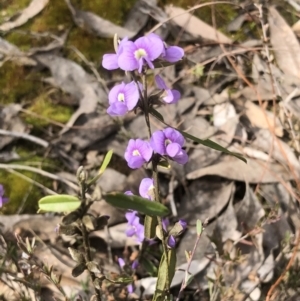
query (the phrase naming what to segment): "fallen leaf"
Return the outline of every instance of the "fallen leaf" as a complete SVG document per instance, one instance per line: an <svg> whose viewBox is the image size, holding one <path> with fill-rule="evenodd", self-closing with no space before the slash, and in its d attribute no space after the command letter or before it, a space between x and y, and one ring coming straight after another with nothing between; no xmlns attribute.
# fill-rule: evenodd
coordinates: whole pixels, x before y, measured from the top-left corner
<svg viewBox="0 0 300 301"><path fill-rule="evenodd" d="M263 129L268 129L272 131L274 130L274 132L277 136L282 137L283 135L283 128L278 118L271 112L264 109L250 101L243 101L239 99L238 98L235 102L248 118L253 126Z"/></svg>
<svg viewBox="0 0 300 301"><path fill-rule="evenodd" d="M49 1L50 0L32 0L28 7L24 9L20 15L14 21L10 21L2 24L0 26L0 31L8 31L24 24L30 19L37 15L38 14L45 8Z"/></svg>
<svg viewBox="0 0 300 301"><path fill-rule="evenodd" d="M282 165L274 163L267 163L262 161L251 159L247 159L247 164L239 160L234 159L229 157L225 160L223 156L223 161L207 167L191 172L187 175L187 179L191 180L199 178L208 175L214 175L223 177L228 179L245 182L254 183L259 183L284 182L292 179L293 175L288 171Z"/></svg>
<svg viewBox="0 0 300 301"><path fill-rule="evenodd" d="M268 18L270 31L270 40L276 59L277 63L281 69L285 74L290 74L300 78L300 46L296 36L291 28L284 19L279 13L273 5L269 9L269 14Z"/></svg>
<svg viewBox="0 0 300 301"><path fill-rule="evenodd" d="M72 14L73 19L77 26L99 37L106 38L113 38L116 33L120 38L126 37L131 38L137 34L140 29L139 27L135 28L136 31L132 31L122 27L118 26L111 22L102 18L99 16L91 12L78 10L72 5L70 0L65 0Z"/></svg>
<svg viewBox="0 0 300 301"><path fill-rule="evenodd" d="M169 18L172 18L172 21L196 38L200 37L206 39L215 41L221 43L232 43L232 40L220 32L198 18L194 16L185 10L179 7L169 5L164 8Z"/></svg>

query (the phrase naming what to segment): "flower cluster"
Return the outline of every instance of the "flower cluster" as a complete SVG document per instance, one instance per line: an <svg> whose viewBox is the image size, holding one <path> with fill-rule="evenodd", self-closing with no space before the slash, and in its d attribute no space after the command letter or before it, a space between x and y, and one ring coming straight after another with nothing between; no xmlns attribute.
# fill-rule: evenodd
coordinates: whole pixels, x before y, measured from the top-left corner
<svg viewBox="0 0 300 301"><path fill-rule="evenodd" d="M102 65L105 69L112 70L119 69L130 72L136 72L145 79L146 69L154 69L157 62L162 62L175 63L183 58L184 52L182 48L175 46L169 46L157 35L152 33L134 41L124 38L115 46L115 53L106 54L103 56ZM152 159L154 155L159 158L169 159L180 164L184 164L188 162L188 157L187 153L184 149L185 139L181 133L173 128L169 127L162 130L155 131L151 136L148 141L137 138L129 140L124 156L127 163L130 168L135 169L141 168L145 163L149 163ZM132 76L133 81L127 83L123 82L114 86L109 93L108 97L109 101L109 106L106 112L112 116L123 116L128 112L134 110L139 107L146 113L145 106L151 107L151 97L147 96L147 92L141 82L137 81L136 76ZM144 241L144 227L141 223L136 211L130 211L126 213L127 225L126 236L131 237L135 236L138 242ZM155 75L155 83L157 87L161 92L157 94L164 103L169 104L176 104L182 96L179 91L169 88L161 76ZM186 223L180 220L168 232L168 220L163 220L163 230L167 238L167 244L169 248L174 248L176 244L176 238L186 227ZM152 178L145 178L140 182L139 191L140 196L154 202L156 198L154 182ZM123 268L125 264L123 259L119 259L120 268ZM125 194L129 195L133 195L132 191L126 191Z"/></svg>
<svg viewBox="0 0 300 301"><path fill-rule="evenodd" d="M103 57L102 65L105 69L112 70L120 68L125 71L132 71L137 70L141 74L144 65L154 70L154 66L153 62L158 59L161 59L166 61L172 63L176 62L182 59L184 52L182 48L175 46L167 46L158 35L152 33L147 36L139 38L134 42L131 41L130 42L126 36L119 44L115 54L105 54Z"/></svg>
<svg viewBox="0 0 300 301"><path fill-rule="evenodd" d="M0 184L0 208L6 203L8 202L8 198L4 197L5 192L4 189L3 185Z"/></svg>

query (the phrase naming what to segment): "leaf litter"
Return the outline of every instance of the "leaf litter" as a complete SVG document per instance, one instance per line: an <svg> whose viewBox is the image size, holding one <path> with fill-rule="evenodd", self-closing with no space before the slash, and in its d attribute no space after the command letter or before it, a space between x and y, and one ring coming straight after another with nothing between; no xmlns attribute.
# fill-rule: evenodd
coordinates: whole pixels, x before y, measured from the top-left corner
<svg viewBox="0 0 300 301"><path fill-rule="evenodd" d="M173 199L177 208L178 218L185 218L190 226L181 239L177 252L178 265L172 287L179 286L185 274L180 270L186 268L185 250L192 250L196 232L194 225L197 219L209 221L192 262L190 272L195 274L195 279L189 287L198 289L198 284L205 292L211 285L222 298L230 296L231 300L258 300L276 279L278 271L278 262L283 263L290 257L294 245L287 240L295 237L300 225L299 212L299 152L292 142L299 137L300 113L299 94L299 41L279 10L271 6L267 7L270 39L268 45L245 34L246 42L232 37L230 33L205 22L197 15L175 6L158 7L156 1L137 0L121 27L91 12L80 10L66 0L70 13L76 25L97 38L112 38L116 32L119 37L133 37L159 22L160 27L155 28L172 43L175 39L186 49L186 58L177 68L169 67L161 75L180 90L182 98L177 106L170 107L158 106L157 110L164 116L166 122L202 139L208 138L233 151L241 152L247 159L247 164L237 159L189 141L186 146L190 159L187 165L162 174L162 193L167 200ZM112 147L120 163L112 167L97 184L107 191L132 189L136 194L140 180L149 172L145 169L142 174L129 171L122 160L126 139L136 137L136 128L146 136L146 129L140 115L129 114L122 123L113 119L105 114L107 103L107 88L122 79L118 73L110 77L97 68L100 77L67 54L67 30L56 43L24 51L4 38L0 38L0 52L1 68L14 62L27 67L27 72L43 72L43 81L48 89L59 90L73 100L75 111L67 123L59 127L52 124L43 129L46 136L41 138L53 148L46 147L50 154L65 165L63 173L56 172L63 177L74 174L77 167L86 162L91 176L96 174L100 156ZM80 291L80 283L68 277L71 269L70 264L53 229L44 226L45 220L36 215L29 215L23 223L18 220L19 216L3 216L1 232L7 235L17 230L29 236L34 232L49 248L39 251L38 257L48 259L62 266L63 289L71 293L73 287ZM107 251L110 247L114 255L121 248L134 248L136 242L124 236L124 216L122 210L116 209L99 200L90 210L98 213L111 215L108 231L97 231L91 239L102 246L98 259L108 259ZM17 104L1 105L0 129L21 134L39 135L37 131L26 124L21 114L23 105ZM49 1L41 1L33 8L34 0L16 19L0 24L0 30L13 32L15 27L21 26L41 12ZM23 142L4 131L0 141L0 157L7 164L22 156L17 147ZM138 292L144 287L146 294L152 294L157 278L141 276L136 284ZM230 31L245 32L250 20L242 12L238 12L236 22L229 26ZM174 173L177 184L171 198L167 198L169 185L174 179ZM226 293L218 291L218 273L222 275ZM252 80L252 86L245 84L237 70ZM238 69L233 68L227 55L234 56ZM151 119L153 129L163 127L156 119ZM49 225L54 224L60 218L48 216ZM116 270L116 265L107 264L106 268L112 272ZM251 16L256 16L257 10L253 5L250 10ZM261 23L253 22L254 26L261 32ZM297 295L297 290L290 288L291 295ZM202 68L201 74L195 71L197 66ZM57 262L61 254L65 263ZM92 62L89 66L98 66L99 62ZM72 245L72 240L63 243ZM52 185L58 186L54 179ZM68 191L65 186L59 188ZM7 296L13 292L8 290Z"/></svg>

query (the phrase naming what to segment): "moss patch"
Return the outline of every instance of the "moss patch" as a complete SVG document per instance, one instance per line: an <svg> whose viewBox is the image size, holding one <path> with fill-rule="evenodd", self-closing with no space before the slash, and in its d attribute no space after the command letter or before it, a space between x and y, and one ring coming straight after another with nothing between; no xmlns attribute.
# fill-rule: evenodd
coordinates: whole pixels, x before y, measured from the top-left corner
<svg viewBox="0 0 300 301"><path fill-rule="evenodd" d="M37 128L44 127L49 125L49 120L51 120L62 123L66 123L71 117L73 111L70 107L57 104L54 104L50 98L47 94L41 94L36 98L34 99L32 105L27 109L30 111L40 116L42 118L37 118L33 116L26 116L25 119L26 123L32 125Z"/></svg>

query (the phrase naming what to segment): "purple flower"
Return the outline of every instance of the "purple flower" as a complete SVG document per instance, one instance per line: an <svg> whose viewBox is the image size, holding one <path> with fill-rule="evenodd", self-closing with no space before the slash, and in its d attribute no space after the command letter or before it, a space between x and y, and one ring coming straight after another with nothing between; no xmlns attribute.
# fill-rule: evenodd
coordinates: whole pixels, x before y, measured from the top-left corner
<svg viewBox="0 0 300 301"><path fill-rule="evenodd" d="M139 139L133 140L135 139L130 139L126 150L124 156L130 168L135 169L140 168L143 164L147 162L151 159L153 152L153 151L149 143L149 142Z"/></svg>
<svg viewBox="0 0 300 301"><path fill-rule="evenodd" d="M125 191L124 194L130 196L135 195L130 191Z"/></svg>
<svg viewBox="0 0 300 301"><path fill-rule="evenodd" d="M133 284L129 284L127 287L128 293L130 294L134 292L134 289Z"/></svg>
<svg viewBox="0 0 300 301"><path fill-rule="evenodd" d="M5 193L3 185L0 184L0 208L6 203L7 203L9 199L5 197L4 198L4 193Z"/></svg>
<svg viewBox="0 0 300 301"><path fill-rule="evenodd" d="M110 105L108 109L107 108L107 113L112 116L122 116L126 114L130 110L134 109L138 102L139 98L139 91L137 86L135 82L133 81L127 84L124 83L124 82L120 84L113 87L110 91L108 96Z"/></svg>
<svg viewBox="0 0 300 301"><path fill-rule="evenodd" d="M171 128L167 128L162 131L157 131L153 133L150 142L150 144L154 151L161 155L166 155L176 162L180 164L185 164L188 160L188 156L185 150L182 149L185 142L185 140L181 133Z"/></svg>
<svg viewBox="0 0 300 301"><path fill-rule="evenodd" d="M125 267L125 262L123 258L118 258L118 262L121 269L123 269L124 265Z"/></svg>
<svg viewBox="0 0 300 301"><path fill-rule="evenodd" d="M165 83L161 76L157 75L155 77L155 81L158 88L164 90L164 92L162 96L163 101L170 104L175 103L177 103L181 96L180 92L176 90L168 88Z"/></svg>
<svg viewBox="0 0 300 301"><path fill-rule="evenodd" d="M140 220L138 216L136 216L137 212L135 211L131 212L127 212L125 215L126 218L128 222L128 227L126 231L126 235L129 237L136 236L138 241L141 242L144 240L144 227L141 223L140 225Z"/></svg>
<svg viewBox="0 0 300 301"><path fill-rule="evenodd" d="M164 218L163 220L162 218L162 225L165 232L167 232L168 228L170 223L169 224L169 219L168 218Z"/></svg>
<svg viewBox="0 0 300 301"><path fill-rule="evenodd" d="M135 270L136 270L139 264L138 260L134 260L131 266L132 269Z"/></svg>
<svg viewBox="0 0 300 301"><path fill-rule="evenodd" d="M184 51L181 47L175 46L166 46L166 47L162 55L161 56L163 59L169 62L173 63L178 61L181 60L184 55Z"/></svg>
<svg viewBox="0 0 300 301"><path fill-rule="evenodd" d="M119 44L117 49L116 54L106 54L103 56L102 65L105 69L110 70L118 69L119 67L118 62L118 58L119 56L122 52L124 44L125 44L128 42L128 38L126 36Z"/></svg>
<svg viewBox="0 0 300 301"><path fill-rule="evenodd" d="M154 200L155 199L154 190L154 186L153 179L149 178L144 178L141 182L139 188L139 193L142 197L150 200Z"/></svg>
<svg viewBox="0 0 300 301"><path fill-rule="evenodd" d="M176 245L176 240L174 236L172 235L171 234L168 238L167 244L169 248L174 248Z"/></svg>
<svg viewBox="0 0 300 301"><path fill-rule="evenodd" d="M187 227L187 222L183 220L179 220L178 222L182 227L183 228L182 231L184 231Z"/></svg>
<svg viewBox="0 0 300 301"><path fill-rule="evenodd" d="M151 35L137 39L135 42L127 41L126 43L122 44L122 48L120 53L118 56L118 63L119 67L123 70L128 71L138 70L140 74L144 65L147 64L149 68L154 69L154 66L152 62L156 59L163 53L164 49L164 45L161 39L155 34L151 34Z"/></svg>

